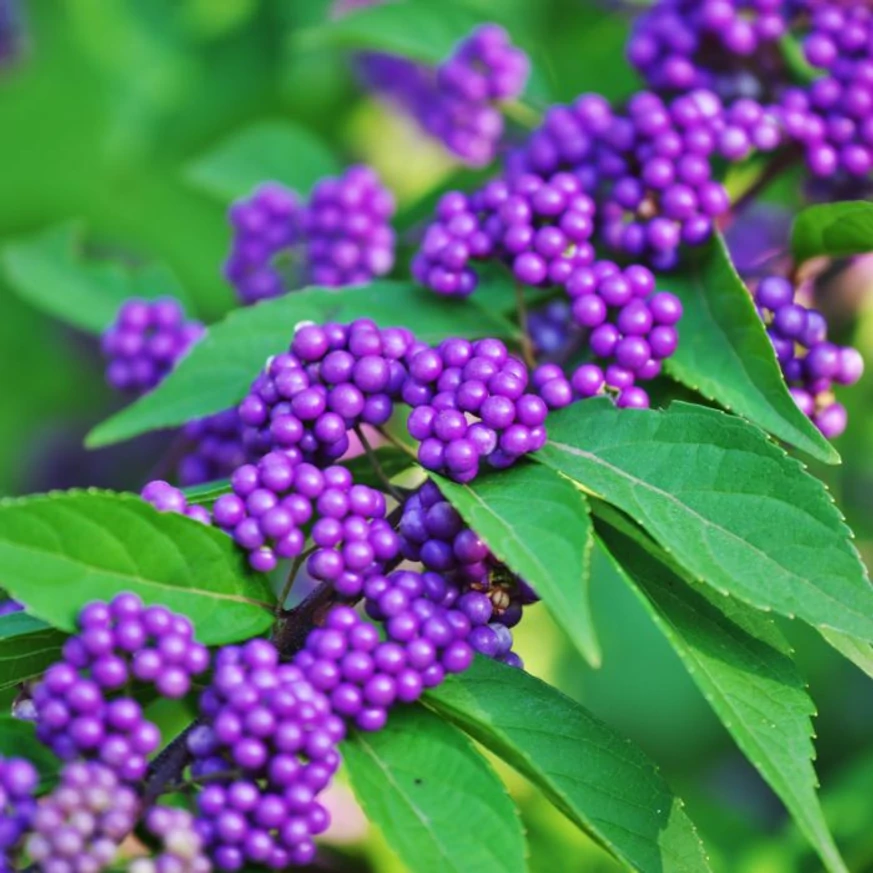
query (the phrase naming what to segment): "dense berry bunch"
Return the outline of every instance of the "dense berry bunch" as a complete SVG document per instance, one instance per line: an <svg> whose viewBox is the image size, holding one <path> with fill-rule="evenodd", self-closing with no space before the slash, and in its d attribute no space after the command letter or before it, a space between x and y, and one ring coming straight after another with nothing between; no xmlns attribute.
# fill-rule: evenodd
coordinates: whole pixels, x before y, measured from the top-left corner
<svg viewBox="0 0 873 873"><path fill-rule="evenodd" d="M348 430L359 424L380 425L387 421L406 378L406 370L402 361L414 344L412 334L404 329L380 329L372 321L359 320L348 326L330 323L321 326L305 325L296 331L289 352L272 357L239 407L246 449L257 458L273 449L298 451L309 461L328 461L340 458L349 448Z"/></svg>
<svg viewBox="0 0 873 873"><path fill-rule="evenodd" d="M340 177L323 179L315 186L308 204L301 203L293 192L278 183L269 183L258 188L252 196L233 203L229 215L234 234L231 253L225 265L225 276L234 286L244 304L275 297L309 283L333 287L361 283L390 272L394 262L394 233L390 225L395 207L392 194L383 186L374 172L365 166L352 166Z"/></svg>
<svg viewBox="0 0 873 873"><path fill-rule="evenodd" d="M652 8L638 17L627 46L627 58L654 90L670 93L684 93L696 88L712 89L726 100L742 97L761 99L776 82L784 81L786 73L778 44L807 3L796 0L658 0Z"/></svg>
<svg viewBox="0 0 873 873"><path fill-rule="evenodd" d="M596 224L600 238L612 248L638 258L646 258L659 269L674 266L680 244L697 245L709 239L714 221L730 204L724 188L713 179L711 159L718 152L736 148L736 144L721 137L726 124L720 100L710 92L699 90L666 103L653 92L640 92L630 99L624 114L615 113L600 95L583 95L570 106L556 105L549 109L541 126L508 160L507 169L510 177L531 173L547 176L562 170L575 174L597 205ZM753 120L740 116L730 127L744 123L753 127Z"/></svg>
<svg viewBox="0 0 873 873"><path fill-rule="evenodd" d="M192 486L228 477L234 469L246 462L247 455L242 438L242 425L237 408L233 408L187 423L182 430L183 437L191 446L179 463L178 472L179 481L184 486Z"/></svg>
<svg viewBox="0 0 873 873"><path fill-rule="evenodd" d="M803 144L807 166L815 176L830 177L842 173L854 178L867 176L873 167L873 9L863 3L845 4L831 2L817 4L811 15L811 30L804 43L805 56L811 65L827 72L806 89L794 88L786 90L779 100L783 123L789 135Z"/></svg>
<svg viewBox="0 0 873 873"><path fill-rule="evenodd" d="M636 383L651 380L660 374L662 361L674 353L678 344L677 324L682 314L682 303L670 292L655 292L655 277L644 266L632 265L623 270L614 263L603 261L574 273L566 287L572 302L571 315L576 325L587 332L587 347L598 362L578 365L568 380L556 364L544 364L535 371L533 380L538 392L550 408L561 408L576 399L591 397L607 389L616 392L619 407L648 407L648 395Z"/></svg>
<svg viewBox="0 0 873 873"><path fill-rule="evenodd" d="M203 841L196 828L194 817L185 809L162 806L154 806L148 810L143 819L144 827L151 837L157 839L160 848L155 858L145 857L137 858L128 865L126 873L210 873L212 866L208 859L203 853Z"/></svg>
<svg viewBox="0 0 873 873"><path fill-rule="evenodd" d="M396 556L398 549L397 537L385 519L386 503L382 493L366 486L354 484L350 472L340 465L322 469L305 462L295 462L293 455L273 451L254 465L244 465L236 470L231 479L233 493L220 496L213 507L214 521L230 534L238 544L248 552L251 566L263 573L273 569L280 558L294 558L302 553L305 541L304 526L311 524L311 536L316 548L307 561L308 572L316 579L332 581L342 594L352 597L359 593L365 576Z"/></svg>
<svg viewBox="0 0 873 873"><path fill-rule="evenodd" d="M204 524L211 524L211 516L208 510L201 506L194 504L189 504L186 496L182 491L163 480L153 480L146 484L141 492L141 497L161 512L173 512L185 515Z"/></svg>
<svg viewBox="0 0 873 873"><path fill-rule="evenodd" d="M541 399L528 391L528 370L522 362L508 353L504 344L497 339L484 339L473 342L452 338L433 348L427 347L409 355L409 377L403 387L403 400L413 408L408 420L408 431L419 442L418 460L426 469L445 474L459 482L468 482L476 477L483 462L495 468L507 467L524 455L539 450L546 441L545 423L547 408Z"/></svg>
<svg viewBox="0 0 873 873"><path fill-rule="evenodd" d="M79 756L99 759L124 781L137 781L145 775L148 756L158 748L161 736L155 725L143 718L141 707L133 698L115 694L136 680L153 686L163 697L180 698L189 691L192 677L206 670L209 662L208 650L194 640L190 620L159 606L145 607L134 594L120 594L110 603L95 602L83 608L78 619L80 632L64 642L63 660L51 666L32 693L38 722L36 735L64 760Z"/></svg>
<svg viewBox="0 0 873 873"><path fill-rule="evenodd" d="M240 299L246 304L278 296L291 288L304 284L303 277L295 274L294 248L301 239L300 226L302 206L294 193L277 182L260 185L250 197L237 200L229 209L229 218L233 231L232 249L224 267L224 275L235 288Z"/></svg>
<svg viewBox="0 0 873 873"><path fill-rule="evenodd" d="M10 873L13 869L13 858L26 831L30 828L36 806L34 796L39 780L38 772L29 761L20 758L0 756L0 873Z"/></svg>
<svg viewBox="0 0 873 873"><path fill-rule="evenodd" d="M493 159L503 130L503 118L495 103L517 97L524 89L529 67L526 55L512 45L506 32L498 26L490 24L479 27L460 43L449 58L433 69L396 56L371 53L363 54L358 61L359 72L366 86L412 117L428 133L441 141L450 152L469 164L484 165Z"/></svg>
<svg viewBox="0 0 873 873"><path fill-rule="evenodd" d="M410 703L419 698L427 683L441 677L440 671L431 669L438 661L438 648L419 637L403 644L392 640L381 640L377 627L360 616L350 607L338 605L331 608L322 627L310 632L305 647L295 658L295 662L313 685L329 697L333 711L362 730L373 731L381 729L387 721L388 710L396 702ZM381 585L385 577L376 577Z"/></svg>
<svg viewBox="0 0 873 873"><path fill-rule="evenodd" d="M365 586L365 608L371 617L383 623L387 639L405 648L409 665L419 670L423 687L432 687L441 683L446 673L458 673L468 669L472 661L473 651L467 640L474 625L469 616L455 604L458 590L439 574L398 570L386 576L371 576ZM477 619L476 625L483 623Z"/></svg>
<svg viewBox="0 0 873 873"><path fill-rule="evenodd" d="M96 873L111 866L122 841L132 832L140 810L140 803L134 790L120 782L112 770L96 762L73 762L62 768L59 786L41 800L33 818L32 829L25 843L25 852L38 870L74 873Z"/></svg>
<svg viewBox="0 0 873 873"><path fill-rule="evenodd" d="M364 166L353 166L340 177L324 179L315 186L309 201L301 216L302 233L305 240L305 259L308 284L332 287L365 283L375 277L386 275L393 268L395 237L390 222L395 210L394 196L381 183L374 171Z"/></svg>
<svg viewBox="0 0 873 873"><path fill-rule="evenodd" d="M787 383L800 409L812 419L824 436L834 439L844 431L847 422L846 409L834 399L832 388L834 384L851 385L859 379L863 371L863 359L855 349L836 345L827 339L827 322L821 313L797 301L794 288L790 281L780 276L769 276L758 282L754 295L758 310L765 323Z"/></svg>
<svg viewBox="0 0 873 873"><path fill-rule="evenodd" d="M134 298L124 302L119 309L115 321L102 335L101 344L103 354L107 362L106 377L111 386L122 391L139 394L154 388L176 365L179 360L203 335L203 325L194 321L186 321L182 306L174 298L164 298L152 301Z"/></svg>
<svg viewBox="0 0 873 873"><path fill-rule="evenodd" d="M564 283L575 269L586 266L594 260L594 251L589 241L594 231L594 203L582 190L580 181L570 173L558 173L547 179L528 172L511 181L495 180L469 197L458 191L444 195L437 207L436 220L427 230L422 246L412 264L413 276L439 294L465 296L475 289L477 276L469 265L471 260L498 259L510 266L518 282L534 286Z"/></svg>
<svg viewBox="0 0 873 873"><path fill-rule="evenodd" d="M265 640L252 640L242 646L225 647L216 655L213 682L202 694L200 704L202 724L189 735L188 746L194 757L192 776L210 776L198 799L200 833L216 866L222 870L238 870L248 862L275 869L311 862L315 851L312 836L323 831L329 823L328 814L315 798L329 783L340 762L337 745L346 733L342 720L332 713L329 700L309 683L298 666L280 663L277 649Z"/></svg>
<svg viewBox="0 0 873 873"><path fill-rule="evenodd" d="M529 586L505 568L494 556L479 535L469 528L432 482L426 482L419 490L408 498L404 506L399 528L403 556L408 560L420 562L426 569L440 575L449 586L449 601L468 618L471 627L467 640L475 650L489 657L497 658L515 666L520 666L520 660L511 650L512 636L508 629L521 621L522 607L538 599Z"/></svg>

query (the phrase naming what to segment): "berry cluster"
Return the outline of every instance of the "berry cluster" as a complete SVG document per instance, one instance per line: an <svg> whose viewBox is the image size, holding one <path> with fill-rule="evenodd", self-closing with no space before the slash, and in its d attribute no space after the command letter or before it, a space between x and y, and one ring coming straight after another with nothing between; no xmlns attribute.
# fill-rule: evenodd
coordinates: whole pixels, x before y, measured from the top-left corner
<svg viewBox="0 0 873 873"><path fill-rule="evenodd" d="M533 380L539 394L551 409L563 407L575 400L594 396L607 388L617 393L617 405L621 407L648 407L648 394L635 383L652 379L660 374L662 361L674 353L678 345L677 324L682 315L682 304L676 296L668 292L655 292L655 277L644 267L635 264L622 270L613 262L598 262L590 268L576 271L566 287L572 301L571 316L576 325L587 332L587 344L591 353L599 362L578 365L569 380L556 364L542 364L534 373Z"/></svg>
<svg viewBox="0 0 873 873"><path fill-rule="evenodd" d="M475 531L465 525L457 511L442 496L435 484L428 481L405 502L399 528L402 553L407 560L419 562L428 570L441 575L450 586L455 607L467 617L472 627L466 640L476 651L514 666L522 666L519 657L511 652L512 636L509 630L521 620L523 607L537 599L531 588L502 565Z"/></svg>
<svg viewBox="0 0 873 873"><path fill-rule="evenodd" d="M804 43L805 58L815 67L826 72L806 89L790 88L782 94L779 101L783 123L789 135L803 145L807 167L817 177L831 177L840 172L854 178L867 176L873 168L873 9L864 4L841 4L832 2L816 4L811 13L811 29Z"/></svg>
<svg viewBox="0 0 873 873"><path fill-rule="evenodd" d="M863 374L863 358L854 348L838 346L827 340L827 322L821 313L797 301L794 288L790 281L780 276L767 276L758 283L754 293L755 302L765 324L787 383L798 406L814 422L825 437L834 439L844 431L847 421L846 409L833 399L832 388L834 383L845 385L854 384Z"/></svg>
<svg viewBox="0 0 873 873"><path fill-rule="evenodd" d="M788 31L806 3L795 0L660 0L636 19L627 47L627 58L653 89L669 93L684 93L697 88L712 89L726 100L744 97L761 99L775 82L784 80L786 73L777 43Z"/></svg>
<svg viewBox="0 0 873 873"><path fill-rule="evenodd" d="M345 725L332 711L328 698L307 681L299 666L279 662L279 653L270 642L252 639L246 645L225 647L216 654L213 681L200 697L201 724L188 737L188 747L193 756L192 777L210 777L198 797L198 829L216 865L223 870L238 870L248 862L277 869L310 863L316 850L311 838L327 828L329 815L315 797L328 785L340 762L337 744L345 736Z"/></svg>
<svg viewBox="0 0 873 873"><path fill-rule="evenodd" d="M145 607L134 594L118 594L110 604L98 602L85 606L78 618L80 633L69 638L63 646L63 660L51 666L32 693L37 716L37 735L62 760L81 756L98 759L124 781L142 780L147 768L147 756L157 749L161 736L155 725L143 718L141 707L132 697L118 696L111 700L106 696L122 689L134 680L152 685L163 697L180 698L189 691L192 677L206 670L209 660L208 650L194 640L190 620L159 606Z"/></svg>
<svg viewBox="0 0 873 873"><path fill-rule="evenodd" d="M420 250L412 264L413 276L439 294L464 297L476 288L477 276L469 265L471 260L498 259L510 267L517 281L532 286L564 283L575 269L589 265L595 256L589 241L594 231L594 203L582 190L580 180L570 173L557 173L548 179L532 174L524 174L511 181L495 180L469 197L459 192L449 192L438 203L435 222L428 228Z"/></svg>
<svg viewBox="0 0 873 873"><path fill-rule="evenodd" d="M366 166L352 166L339 178L326 178L316 184L308 203L301 203L294 193L278 183L263 184L252 195L233 204L228 215L234 232L231 253L225 264L225 276L234 287L241 301L247 303L280 296L289 290L311 284L333 287L363 283L391 271L394 261L394 233L390 225L395 207L392 194L383 186L374 172Z"/></svg>
<svg viewBox="0 0 873 873"><path fill-rule="evenodd" d="M336 460L349 449L348 431L359 424L380 425L387 421L406 378L406 370L402 361L414 344L412 334L404 329L380 329L372 321L360 320L347 326L331 323L322 326L304 325L296 331L289 352L272 357L239 407L245 445L252 457L259 457L275 448L284 451L295 448L308 460Z"/></svg>
<svg viewBox="0 0 873 873"><path fill-rule="evenodd" d="M397 328L379 329L373 322L361 319L348 326L333 324L302 326L295 335L289 352L272 358L239 408L246 448L252 458L276 450L317 463L340 458L349 448L348 430L361 424L382 425L390 418L397 400L413 407L408 426L411 436L420 441L419 460L427 469L448 474L459 481L469 481L477 475L481 461L503 468L524 454L538 450L544 444L546 408L538 398L526 392L528 373L523 363L509 355L503 342L492 338L474 342L450 338L435 348L416 342L409 331Z"/></svg>
<svg viewBox="0 0 873 873"><path fill-rule="evenodd" d="M365 86L409 115L430 135L440 140L449 151L466 163L476 166L484 165L492 160L503 131L503 117L495 104L518 97L524 88L529 68L526 55L512 45L507 33L500 26L489 24L478 27L456 47L451 56L433 68L391 55L366 53L358 58L358 69Z"/></svg>
<svg viewBox="0 0 873 873"><path fill-rule="evenodd" d="M0 872L5 873L13 869L12 858L26 832L30 829L36 806L34 796L39 780L38 773L32 764L25 759L0 756Z"/></svg>
<svg viewBox="0 0 873 873"><path fill-rule="evenodd" d="M214 522L231 535L237 544L249 552L251 567L262 572L273 570L279 558L294 558L301 554L305 543L304 526L312 522L310 534L316 548L307 560L307 568L313 578L332 581L344 596L355 596L360 593L364 577L395 557L398 550L396 535L385 520L386 502L382 493L366 486L354 484L349 470L338 465L322 469L294 458L293 450L289 453L271 452L254 465L242 465L231 476L233 492L219 497L213 508Z"/></svg>
<svg viewBox="0 0 873 873"><path fill-rule="evenodd" d="M508 467L523 455L538 451L546 442L545 421L548 409L540 398L528 391L528 371L522 362L508 354L505 344L495 339L484 339L473 342L452 337L436 347L420 349L409 356L409 376L402 390L403 400L412 407L407 426L411 436L419 441L418 460L426 469L447 475L459 482L468 482L477 477L482 461L495 468Z"/></svg>
<svg viewBox="0 0 873 873"><path fill-rule="evenodd" d="M425 688L438 684L442 677L441 657L454 665L445 645L433 642L422 633L400 641L390 637L381 641L378 628L348 606L336 605L328 613L324 626L313 631L307 639L305 648L295 657L295 661L313 685L328 696L333 710L360 730L377 731L385 725L389 708L396 702L410 703L418 699ZM420 596L425 592L422 584L404 586L393 573L390 577L377 576L367 582L367 589L395 615L400 606L409 606L409 596ZM429 610L436 614L434 604L430 602ZM417 574L407 574L418 580Z"/></svg>
<svg viewBox="0 0 873 873"><path fill-rule="evenodd" d="M247 456L242 440L242 425L237 408L233 408L187 423L182 430L183 438L190 443L190 448L179 463L177 472L180 483L184 486L191 486L226 478L239 466L246 462Z"/></svg>
<svg viewBox="0 0 873 873"><path fill-rule="evenodd" d="M34 813L30 832L25 842L25 851L38 870L49 871L69 871L73 873L92 873L108 868L115 858L120 844L132 831L140 811L140 802L134 790L120 781L112 769L95 762L72 762L63 767L59 785L48 795L42 799Z"/></svg>
<svg viewBox="0 0 873 873"><path fill-rule="evenodd" d="M143 818L144 827L150 836L158 841L160 850L154 858L144 857L136 858L127 866L127 873L211 873L212 865L203 852L203 841L196 828L194 817L186 809L163 806L154 806L149 809Z"/></svg>
<svg viewBox="0 0 873 873"><path fill-rule="evenodd" d="M186 321L182 306L174 298L164 298L152 301L132 298L122 304L113 323L102 335L101 347L107 363L106 378L111 386L122 391L139 394L154 388L176 365L180 359L203 335L203 325L194 321Z"/></svg>
<svg viewBox="0 0 873 873"><path fill-rule="evenodd" d="M22 11L20 7L20 0L0 0L0 68L15 61L21 54L24 42L24 31L22 19Z"/></svg>

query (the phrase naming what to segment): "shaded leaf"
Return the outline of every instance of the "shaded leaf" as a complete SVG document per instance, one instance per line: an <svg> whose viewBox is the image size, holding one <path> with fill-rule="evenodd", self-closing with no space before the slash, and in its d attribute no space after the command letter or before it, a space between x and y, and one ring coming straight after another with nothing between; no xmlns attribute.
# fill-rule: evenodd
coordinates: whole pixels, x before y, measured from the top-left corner
<svg viewBox="0 0 873 873"><path fill-rule="evenodd" d="M679 325L680 341L676 354L666 362L667 372L679 381L726 408L737 412L779 438L828 463L838 463L839 454L797 406L787 388L770 341L750 295L733 267L723 240L719 237L695 255L684 272L663 278L660 287L676 294L682 300L684 315Z"/></svg>
<svg viewBox="0 0 873 873"><path fill-rule="evenodd" d="M460 485L439 476L432 476L443 494L456 508L470 527L485 541L496 557L535 589L555 620L587 661L597 667L600 663L601 654L594 627L589 600L590 566L593 533L586 498L571 482L542 465L520 464L498 474L480 477L468 485Z"/></svg>
<svg viewBox="0 0 873 873"><path fill-rule="evenodd" d="M629 514L693 576L756 607L873 640L873 588L851 540L851 534L823 485L766 438L764 434L741 419L711 409L675 402L666 411L618 410L607 399L595 399L577 404L550 417L548 444L536 457L574 480L587 490Z"/></svg>
<svg viewBox="0 0 873 873"><path fill-rule="evenodd" d="M873 251L873 203L865 201L845 201L807 207L796 217L792 229L791 246L795 261L799 264L816 256L843 257Z"/></svg>
<svg viewBox="0 0 873 873"><path fill-rule="evenodd" d="M124 267L117 261L86 259L81 250L80 232L76 225L70 224L50 229L34 237L7 244L2 251L2 263L11 287L26 301L49 315L90 333L100 333L112 322L119 306L126 299L136 296L152 299L169 295L185 302L184 290L169 269L161 265L150 265L135 270Z"/></svg>
<svg viewBox="0 0 873 873"><path fill-rule="evenodd" d="M259 184L276 180L305 197L320 178L339 174L342 169L336 157L325 144L310 131L287 120L271 120L255 123L232 135L206 154L197 159L187 168L186 177L193 185L223 201L229 201L251 194Z"/></svg>
<svg viewBox="0 0 873 873"><path fill-rule="evenodd" d="M510 336L515 329L498 315L487 313L471 302L448 301L405 282L379 281L367 286L332 290L311 288L231 312L223 322L210 326L205 336L157 388L94 429L86 439L89 447L97 447L128 439L146 431L178 425L230 407L240 401L269 356L285 350L290 343L295 326L302 321L348 321L367 316L382 326L406 326L425 342L436 342L447 336Z"/></svg>
<svg viewBox="0 0 873 873"><path fill-rule="evenodd" d="M0 617L0 690L11 688L41 675L47 667L60 658L60 651L66 636L40 620L20 611Z"/></svg>
<svg viewBox="0 0 873 873"><path fill-rule="evenodd" d="M36 737L34 723L13 718L9 716L0 716L0 755L7 757L18 757L27 759L36 767L41 777L40 791L51 789L56 780L62 762L44 745Z"/></svg>
<svg viewBox="0 0 873 873"><path fill-rule="evenodd" d="M4 587L33 614L61 630L74 631L77 612L89 601L110 598L121 591L133 591L149 604L160 604L187 615L194 624L199 641L211 645L245 639L270 628L273 616L267 607L272 598L264 577L249 570L243 554L226 534L175 513L160 513L137 496L92 490L61 492L0 502L0 562L4 568Z"/></svg>
<svg viewBox="0 0 873 873"><path fill-rule="evenodd" d="M816 710L792 659L790 648L770 618L736 601L720 597L702 585L691 587L672 569L660 549L624 519L607 525L597 524L598 534L609 549L618 572L631 585L740 749L781 799L830 872L848 873L824 818L816 791L818 784L812 762L815 757L812 720Z"/></svg>
<svg viewBox="0 0 873 873"><path fill-rule="evenodd" d="M441 686L426 693L426 703L459 726L533 782L559 810L629 868L644 873L672 873L710 870L703 846L680 801L669 788L655 766L642 751L563 694L526 673L477 656L472 668L464 674L449 676Z"/></svg>
<svg viewBox="0 0 873 873"><path fill-rule="evenodd" d="M464 873L471 870L483 873L521 873L526 870L524 838L518 812L497 775L460 731L420 706L394 708L386 727L376 733L355 732L343 745L343 757L356 795L370 820L379 826L389 843L407 866L418 873Z"/></svg>

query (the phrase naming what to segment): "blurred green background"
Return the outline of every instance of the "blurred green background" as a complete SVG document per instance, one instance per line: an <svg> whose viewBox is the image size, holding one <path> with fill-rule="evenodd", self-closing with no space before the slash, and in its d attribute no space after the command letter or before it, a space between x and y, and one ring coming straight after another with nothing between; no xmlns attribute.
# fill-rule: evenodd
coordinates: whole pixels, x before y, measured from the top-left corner
<svg viewBox="0 0 873 873"><path fill-rule="evenodd" d="M417 137L359 91L351 74L348 50L321 39L315 29L329 14L324 0L34 0L21 4L22 43L17 59L0 67L0 245L70 220L80 221L90 252L132 263L160 261L174 270L199 317L213 321L234 304L219 271L229 241L224 202L193 182L192 166L248 126L270 120L297 123L327 142L343 163L370 160L399 194L401 209L411 210L458 170L439 149ZM773 795L740 755L637 602L605 563L596 567L593 597L604 653L603 667L595 672L582 663L537 609L519 632L519 648L532 672L554 682L645 747L686 802L719 871L794 873L820 869ZM121 404L104 386L95 341L43 315L17 296L0 270L0 494L88 484L136 489L155 465L165 441L161 434L95 453L80 448L83 433ZM789 626L817 704L818 763L826 814L852 871L873 870L873 700L868 679L799 627ZM528 101L533 107L592 88L619 98L636 86L620 54L629 19L616 5L583 0L468 0L479 18L501 20L532 54L538 71ZM845 461L841 468L820 470L857 533L860 550L873 559L873 377L845 395L851 414L849 430L837 443ZM605 854L582 837L521 779L507 775L524 808L534 871L598 871L615 869ZM335 798L340 824L332 831L344 869L401 870L377 834L370 833L342 789ZM842 339L853 336L867 358L873 350L873 320L865 303L871 281L861 275L849 306ZM775 195L793 203L797 192L791 184Z"/></svg>

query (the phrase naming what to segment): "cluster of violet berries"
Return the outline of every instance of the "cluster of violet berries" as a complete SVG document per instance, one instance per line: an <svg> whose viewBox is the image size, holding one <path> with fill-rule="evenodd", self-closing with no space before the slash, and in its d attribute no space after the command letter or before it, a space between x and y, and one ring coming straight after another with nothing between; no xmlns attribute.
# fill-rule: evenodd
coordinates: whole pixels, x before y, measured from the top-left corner
<svg viewBox="0 0 873 873"><path fill-rule="evenodd" d="M779 53L778 42L791 28L809 4L803 0L660 0L637 18L626 49L627 58L652 88L665 93L684 93L697 88L711 89L727 100L745 97L760 99L773 87L773 79L784 80L784 64Z"/></svg>
<svg viewBox="0 0 873 873"><path fill-rule="evenodd" d="M188 423L182 428L182 435L190 447L179 462L177 472L179 482L184 486L191 486L226 478L238 467L246 462L248 456L242 441L242 424L236 406Z"/></svg>
<svg viewBox="0 0 873 873"><path fill-rule="evenodd" d="M371 168L359 165L350 167L339 177L322 179L315 186L308 202L304 203L290 190L275 182L262 185L250 196L234 203L229 212L233 233L231 252L225 264L224 273L244 304L276 297L307 284L335 287L365 283L390 272L394 263L395 234L389 223L395 211L394 197Z"/></svg>
<svg viewBox="0 0 873 873"><path fill-rule="evenodd" d="M802 148L808 169L815 177L831 179L866 177L873 168L873 12L867 4L822 0L661 0L638 18L627 47L628 58L654 90L665 95L686 94L698 88L711 89L725 101L730 133L721 135L731 143L724 156L733 160L753 146L766 152L784 143L797 143ZM780 40L789 35L802 39L805 59L820 75L807 85L793 84L791 70L783 57Z"/></svg>
<svg viewBox="0 0 873 873"><path fill-rule="evenodd" d="M576 400L592 397L607 390L615 394L618 407L646 408L649 404L648 393L637 383L652 380L660 374L663 361L673 355L678 346L677 325L682 315L682 304L671 292L656 292L654 275L641 265L631 265L623 270L612 262L602 261L574 274L566 289L571 300L570 315L575 325L585 332L589 351L596 361L577 365L568 379L556 363L543 363L534 371L533 382L539 394L551 409L561 408Z"/></svg>
<svg viewBox="0 0 873 873"><path fill-rule="evenodd" d="M204 328L200 322L186 320L182 306L174 298L163 298L151 301L132 297L122 304L113 323L102 335L101 346L106 363L106 377L109 384L115 389L134 394L140 394L151 390L164 379L188 350L203 336Z"/></svg>
<svg viewBox="0 0 873 873"><path fill-rule="evenodd" d="M349 324L303 325L296 331L288 352L272 357L239 406L245 446L251 457L259 457L274 449L284 450L295 449L308 461L331 461L340 458L349 448L348 430L360 425L382 425L389 419L407 375L403 360L415 343L412 333L402 328L379 329L372 321L362 319Z"/></svg>
<svg viewBox="0 0 873 873"><path fill-rule="evenodd" d="M794 286L787 278L772 274L760 280L755 288L754 297L758 311L765 324L786 381L798 407L813 421L825 437L831 439L840 435L847 425L846 409L833 399L833 384L850 385L858 381L863 372L864 363L860 353L852 347L841 347L827 340L827 321L818 310L806 306L797 300Z"/></svg>
<svg viewBox="0 0 873 873"><path fill-rule="evenodd" d="M497 104L518 97L524 89L529 70L529 62L524 52L513 46L505 29L493 24L486 24L477 28L456 47L450 56L434 68L396 56L378 53L363 53L357 60L359 75L367 88L413 118L425 132L442 142L447 150L466 163L476 166L485 165L493 159L504 128L503 117Z"/></svg>
<svg viewBox="0 0 873 873"><path fill-rule="evenodd" d="M156 726L143 717L141 706L134 698L120 693L136 681L154 687L163 697L180 698L190 690L192 678L205 670L209 662L208 650L194 640L191 621L160 606L145 606L135 594L118 594L111 602L86 605L78 617L79 633L67 639L62 649L63 659L50 667L32 692L37 719L37 735L62 761L81 757L99 760L125 782L136 782L146 775L147 757L159 747L160 734Z"/></svg>
<svg viewBox="0 0 873 873"><path fill-rule="evenodd" d="M248 552L251 566L262 573L272 570L280 559L295 558L304 551L306 526L312 521L310 534L315 548L307 560L307 569L312 577L321 581L330 580L341 595L353 597L360 593L365 576L392 560L398 552L397 537L385 518L386 504L384 494L367 486L354 483L350 472L343 466L319 467L299 460L299 453L275 451L268 454L255 465L242 465L231 477L232 493L220 496L213 506L214 522L229 534L239 546Z"/></svg>
<svg viewBox="0 0 873 873"><path fill-rule="evenodd" d="M579 180L570 173L558 173L547 180L533 174L524 174L510 182L498 179L468 197L457 190L444 195L437 206L436 219L427 229L420 249L412 263L412 272L416 279L439 294L449 296L467 296L476 289L477 275L471 265L472 261L498 260L510 267L517 282L533 286L564 283L576 268L589 265L595 257L589 241L594 231L594 203L582 190Z"/></svg>
<svg viewBox="0 0 873 873"><path fill-rule="evenodd" d="M399 527L402 554L407 560L421 563L425 569L440 576L449 587L454 607L464 613L472 626L466 640L476 652L514 666L521 666L521 660L512 650L512 635L510 629L521 620L523 607L538 600L533 590L498 561L478 534L466 525L455 508L444 498L435 484L428 481L405 501Z"/></svg>
<svg viewBox="0 0 873 873"><path fill-rule="evenodd" d="M472 341L451 337L438 346L419 349L409 356L409 375L402 389L402 399L412 407L407 424L409 434L418 442L418 460L425 469L446 475L458 482L471 482L479 473L483 463L498 470L507 467L524 455L538 451L546 442L545 422L548 410L544 401L529 390L527 366L508 353L504 344L495 338Z"/></svg>
<svg viewBox="0 0 873 873"><path fill-rule="evenodd" d="M128 864L126 873L211 873L212 865L205 853L202 837L198 831L194 817L189 811L182 808L157 805L150 808L143 817L144 828L152 838L157 840L159 847L156 857L138 857Z"/></svg>
<svg viewBox="0 0 873 873"><path fill-rule="evenodd" d="M112 768L94 761L73 761L62 768L59 783L53 791L41 799L33 815L24 847L25 852L37 869L45 871L68 871L72 873L96 873L111 866L121 843L133 830L141 810L140 801L135 790L120 780Z"/></svg>
<svg viewBox="0 0 873 873"><path fill-rule="evenodd" d="M275 869L312 862L316 850L311 837L325 830L330 822L327 811L315 798L329 783L341 760L336 746L345 735L345 724L332 710L329 700L306 679L302 670L292 663L281 663L276 647L264 640L254 639L240 646L226 646L215 655L213 681L200 698L200 724L187 736L188 747L193 757L192 778L209 778L198 797L198 830L216 866L224 871L240 870L248 861Z"/></svg>
<svg viewBox="0 0 873 873"><path fill-rule="evenodd" d="M39 777L35 767L26 759L0 756L0 872L5 873L12 870L12 858L25 834L30 828L36 807L35 792L39 781Z"/></svg>

